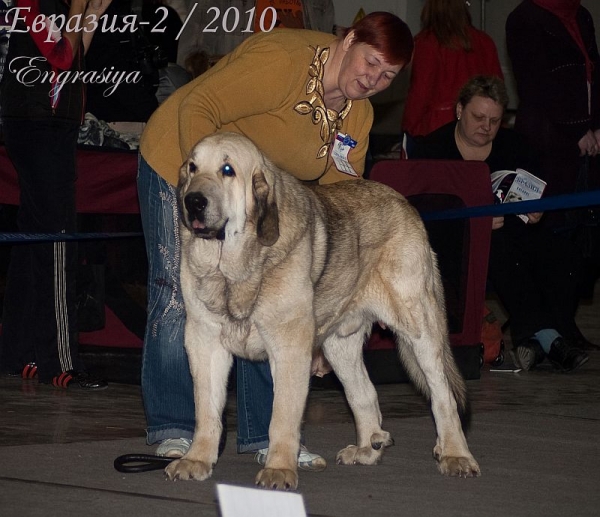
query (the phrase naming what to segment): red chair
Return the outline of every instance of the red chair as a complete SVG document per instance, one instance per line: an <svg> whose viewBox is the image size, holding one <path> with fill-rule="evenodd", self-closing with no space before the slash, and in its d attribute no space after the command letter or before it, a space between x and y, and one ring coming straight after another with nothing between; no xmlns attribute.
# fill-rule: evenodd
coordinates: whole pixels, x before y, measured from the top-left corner
<svg viewBox="0 0 600 517"><path fill-rule="evenodd" d="M466 379L480 378L481 335L491 231L491 217L468 218L425 222L432 247L436 251L444 285L451 345L459 367ZM391 160L375 163L368 178L390 186L405 196L423 215L432 211L493 204L489 167L485 163L476 161L418 160ZM397 382L406 378L396 355L393 335L376 325L365 349L365 362L374 382Z"/></svg>

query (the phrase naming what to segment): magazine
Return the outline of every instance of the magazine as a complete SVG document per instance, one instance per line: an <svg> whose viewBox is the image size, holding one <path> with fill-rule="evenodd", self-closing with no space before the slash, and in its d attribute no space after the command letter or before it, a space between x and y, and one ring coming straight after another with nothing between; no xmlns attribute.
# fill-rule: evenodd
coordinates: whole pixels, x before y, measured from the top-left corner
<svg viewBox="0 0 600 517"><path fill-rule="evenodd" d="M505 203L540 199L546 186L545 182L527 171L523 169L517 168L516 171L505 170L497 171L491 174L492 189L497 203ZM526 223L528 222L528 217L522 213L517 215Z"/></svg>

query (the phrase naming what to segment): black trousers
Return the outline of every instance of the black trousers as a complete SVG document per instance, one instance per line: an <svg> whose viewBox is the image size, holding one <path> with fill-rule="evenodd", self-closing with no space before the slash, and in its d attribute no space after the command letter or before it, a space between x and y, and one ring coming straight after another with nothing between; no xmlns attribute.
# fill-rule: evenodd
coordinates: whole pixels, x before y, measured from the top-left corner
<svg viewBox="0 0 600 517"><path fill-rule="evenodd" d="M506 216L505 227L492 231L492 237L488 277L509 315L511 335L514 345L531 338L537 331L544 329L555 329L567 339L577 337L577 328L575 323L578 277L580 270L581 258L578 251L567 241L544 227L543 221L534 225L526 225L514 216Z"/></svg>
<svg viewBox="0 0 600 517"><path fill-rule="evenodd" d="M40 382L50 382L52 377L63 371L82 368L78 362L75 281L77 261L77 248L74 242L52 242L48 243L17 244L12 247L5 293L1 340L2 346L0 358L2 370L19 371L28 361L37 362ZM76 231L75 181L76 177L76 144L79 124L67 121L45 120L38 121L5 119L3 125L6 149L11 160L17 170L20 190L20 204L18 214L18 227L21 232L52 233L62 232L71 233Z"/></svg>

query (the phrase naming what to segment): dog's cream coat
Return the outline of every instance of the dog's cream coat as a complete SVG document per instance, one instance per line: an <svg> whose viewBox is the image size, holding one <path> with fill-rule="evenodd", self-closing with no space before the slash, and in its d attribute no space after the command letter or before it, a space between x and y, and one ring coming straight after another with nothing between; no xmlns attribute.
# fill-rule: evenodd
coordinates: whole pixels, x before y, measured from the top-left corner
<svg viewBox="0 0 600 517"><path fill-rule="evenodd" d="M375 321L381 321L397 334L399 355L414 383L430 399L437 432L434 455L443 474L468 477L480 474L479 466L469 451L457 412L465 407L465 386L450 352L442 289L436 259L419 216L402 195L376 182L360 180L309 188L268 161L249 139L231 132L208 136L195 146L180 171L179 198L181 209L181 282L187 315L185 343L194 382L197 426L189 453L165 469L170 479L208 479L216 462L228 375L233 355L258 360L269 359L274 382L274 403L269 433L270 447L265 467L257 474L256 484L273 488L294 488L298 485L297 466L301 421L308 392L312 353L320 347L343 385L356 422L357 444L342 449L336 457L340 464L376 464L393 438L381 428L382 419L376 393L362 361L363 344Z"/></svg>

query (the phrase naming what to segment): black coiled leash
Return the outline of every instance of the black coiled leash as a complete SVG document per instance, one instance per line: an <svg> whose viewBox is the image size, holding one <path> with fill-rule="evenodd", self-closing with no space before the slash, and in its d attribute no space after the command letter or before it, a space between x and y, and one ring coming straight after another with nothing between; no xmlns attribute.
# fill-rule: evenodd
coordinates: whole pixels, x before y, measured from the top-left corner
<svg viewBox="0 0 600 517"><path fill-rule="evenodd" d="M124 473L138 473L164 469L167 465L177 458L173 458L144 454L126 454L118 457L114 460L114 468L118 471Z"/></svg>

